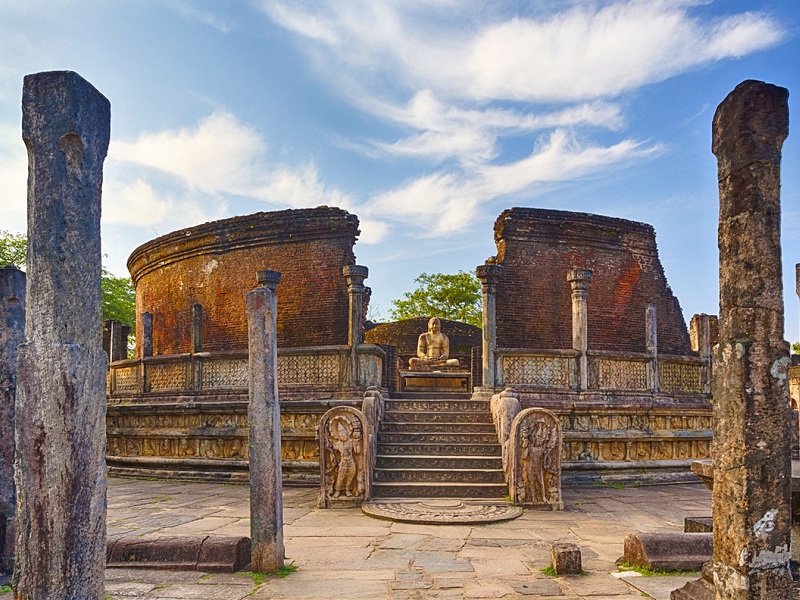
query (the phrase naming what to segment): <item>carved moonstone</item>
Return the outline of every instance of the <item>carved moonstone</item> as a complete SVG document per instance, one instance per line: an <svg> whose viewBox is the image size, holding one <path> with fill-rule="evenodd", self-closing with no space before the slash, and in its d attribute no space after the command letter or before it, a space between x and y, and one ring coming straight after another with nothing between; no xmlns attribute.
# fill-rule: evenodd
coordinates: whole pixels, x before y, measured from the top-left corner
<svg viewBox="0 0 800 600"><path fill-rule="evenodd" d="M318 504L319 508L328 508L336 506L357 506L369 499L369 480L370 449L367 420L362 412L352 407L341 406L332 408L322 416L319 426L320 463L320 492Z"/></svg>
<svg viewBox="0 0 800 600"><path fill-rule="evenodd" d="M563 510L563 503L561 493L561 457L562 435L560 422L555 414L545 409L537 408L530 408L522 411L516 416L511 426L511 435L509 440L510 474L510 489L512 502L527 507Z"/></svg>

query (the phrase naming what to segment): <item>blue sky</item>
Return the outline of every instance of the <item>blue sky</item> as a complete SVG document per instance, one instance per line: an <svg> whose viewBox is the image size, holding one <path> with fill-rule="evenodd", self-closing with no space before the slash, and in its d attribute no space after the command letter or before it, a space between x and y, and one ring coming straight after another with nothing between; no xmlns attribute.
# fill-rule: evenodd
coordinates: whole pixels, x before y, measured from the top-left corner
<svg viewBox="0 0 800 600"><path fill-rule="evenodd" d="M363 231L355 250L358 264L369 266L374 315L387 312L420 272L468 272L496 252L491 225L504 208L526 206L590 212L646 222L655 226L661 261L687 321L693 313L718 311L716 230L718 205L715 159L711 153L711 122L715 108L742 79L761 79L790 89L790 116L800 114L800 14L796 0L595 0L285 0L74 0L0 0L0 229L25 232L26 156L20 134L22 77L29 72L70 69L79 72L109 98L112 105L112 141L106 163L103 202L103 247L110 270L124 275L126 258L136 246L158 235L211 220L263 210L338 205L360 216ZM794 264L800 260L800 138L795 131L784 144L782 201L787 340L800 340Z"/></svg>

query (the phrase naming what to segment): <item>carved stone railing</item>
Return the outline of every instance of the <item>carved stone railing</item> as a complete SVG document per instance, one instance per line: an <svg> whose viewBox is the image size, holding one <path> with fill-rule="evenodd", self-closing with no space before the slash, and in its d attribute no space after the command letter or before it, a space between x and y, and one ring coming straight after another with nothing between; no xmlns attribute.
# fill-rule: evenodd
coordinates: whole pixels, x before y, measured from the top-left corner
<svg viewBox="0 0 800 600"><path fill-rule="evenodd" d="M658 354L656 358L648 353L625 353L589 350L587 354L588 374L586 391L620 391L624 392L710 394L710 364L701 357ZM579 367L580 352L572 350L542 350L498 348L495 353L495 390L508 387L557 391L571 391L580 390Z"/></svg>
<svg viewBox="0 0 800 600"><path fill-rule="evenodd" d="M581 353L571 350L537 350L515 349L497 349L495 353L495 367L496 387L515 386L527 386L547 388L560 388L566 390L574 388L577 380L577 358Z"/></svg>
<svg viewBox="0 0 800 600"><path fill-rule="evenodd" d="M208 390L247 392L248 386L248 352L204 352L200 353L150 357L118 361L109 365L108 382L108 392L110 396L131 394L193 392ZM363 344L358 346L358 372L355 378L351 375L350 346L330 346L303 348L286 348L278 350L277 370L279 386L318 386L343 388L353 386L381 386L385 352L378 346Z"/></svg>

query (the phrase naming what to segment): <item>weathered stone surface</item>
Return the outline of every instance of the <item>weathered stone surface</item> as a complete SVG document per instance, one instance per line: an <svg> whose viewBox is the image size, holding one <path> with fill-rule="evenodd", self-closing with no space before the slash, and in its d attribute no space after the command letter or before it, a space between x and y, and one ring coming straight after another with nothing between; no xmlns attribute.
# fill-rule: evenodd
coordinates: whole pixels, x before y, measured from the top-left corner
<svg viewBox="0 0 800 600"><path fill-rule="evenodd" d="M560 459L562 440L562 434L559 420L553 413L545 409L530 408L522 411L515 418L511 426L511 435L508 442L510 463L509 484L512 502L528 507L563 510L563 503L561 493L561 463Z"/></svg>
<svg viewBox="0 0 800 600"><path fill-rule="evenodd" d="M250 400L248 408L249 431L250 505L251 512L252 568L254 572L269 572L279 570L284 564L283 516L281 465L281 453L280 410L277 383L277 310L276 287L281 278L280 273L273 271L258 271L258 286L246 294L246 305L249 330L249 390Z"/></svg>
<svg viewBox="0 0 800 600"><path fill-rule="evenodd" d="M369 440L369 431L367 419L361 411L351 407L341 406L332 408L323 415L319 426L320 486L318 506L322 508L357 506L370 498L371 448Z"/></svg>
<svg viewBox="0 0 800 600"><path fill-rule="evenodd" d="M24 339L25 313L25 273L13 267L5 267L0 270L0 579L11 574L13 567L16 530L15 526L16 498L13 473L14 453L14 418L17 374L16 373L17 349Z"/></svg>
<svg viewBox="0 0 800 600"><path fill-rule="evenodd" d="M576 544L568 543L557 543L552 545L551 550L551 563L554 570L557 575L580 575L582 571L581 550Z"/></svg>
<svg viewBox="0 0 800 600"><path fill-rule="evenodd" d="M713 535L709 533L634 533L626 536L624 543L624 552L623 559L629 564L647 568L668 571L699 571L704 563L711 559L713 540Z"/></svg>
<svg viewBox="0 0 800 600"><path fill-rule="evenodd" d="M493 396L490 401L490 407L493 421L502 450L502 461L508 483L510 473L509 456L509 439L511 435L513 421L521 410L521 405L512 388L508 388Z"/></svg>
<svg viewBox="0 0 800 600"><path fill-rule="evenodd" d="M102 598L105 555L105 402L107 358L101 347L101 295L100 202L103 164L110 135L110 103L94 87L73 72L48 72L25 76L23 91L23 136L29 155L27 298L26 341L19 349L16 415L17 549L14 578L17 598Z"/></svg>
<svg viewBox="0 0 800 600"><path fill-rule="evenodd" d="M745 81L729 94L716 111L713 127L713 152L717 156L720 199L719 242L720 268L719 343L714 356L714 481L713 488L714 540L713 568L717 599L790 598L791 578L789 570L791 453L790 411L786 371L789 365L788 346L783 340L784 329L780 235L780 168L781 146L788 133L788 90L756 81Z"/></svg>
<svg viewBox="0 0 800 600"><path fill-rule="evenodd" d="M496 265L496 257L492 257L486 261L486 264L476 267L476 275L481 282L482 298L482 335L481 358L481 385L491 390L495 385L495 349L497 345L496 322L496 284L498 279L502 274L502 267Z"/></svg>
<svg viewBox="0 0 800 600"><path fill-rule="evenodd" d="M250 539L246 537L198 535L194 536L162 536L150 538L138 536L123 537L107 543L107 567L187 571L197 570L207 572L234 572L244 569L250 562Z"/></svg>
<svg viewBox="0 0 800 600"><path fill-rule="evenodd" d="M709 516L710 517L685 517L684 522L684 533L709 533L713 531L713 518Z"/></svg>

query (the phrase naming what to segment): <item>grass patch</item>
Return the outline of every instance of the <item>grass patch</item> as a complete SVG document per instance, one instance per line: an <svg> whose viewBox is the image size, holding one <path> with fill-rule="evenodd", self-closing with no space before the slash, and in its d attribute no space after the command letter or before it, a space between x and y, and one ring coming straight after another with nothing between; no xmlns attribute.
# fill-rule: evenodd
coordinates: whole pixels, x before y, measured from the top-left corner
<svg viewBox="0 0 800 600"><path fill-rule="evenodd" d="M700 573L695 571L669 571L658 569L653 569L641 566L633 565L625 561L621 561L617 563L619 571L634 571L645 577L658 576L690 575Z"/></svg>
<svg viewBox="0 0 800 600"><path fill-rule="evenodd" d="M557 575L552 565L551 565L541 569L540 568L540 572L545 575L551 577L556 577Z"/></svg>
<svg viewBox="0 0 800 600"><path fill-rule="evenodd" d="M257 586L262 585L265 580L276 577L282 579L295 572L299 569L295 564L288 564L275 571L264 573L260 573L249 571L240 571L235 574L249 576Z"/></svg>
<svg viewBox="0 0 800 600"><path fill-rule="evenodd" d="M610 487L619 490L626 488L624 484L619 482L611 482L597 481L593 482L593 486L598 487Z"/></svg>
<svg viewBox="0 0 800 600"><path fill-rule="evenodd" d="M3 593L12 592L12 590L11 586L7 585L2 585L4 586L0 586L0 593Z"/></svg>

